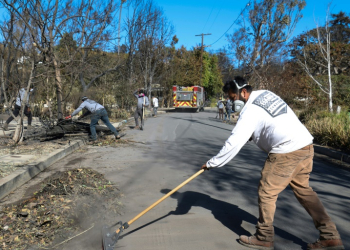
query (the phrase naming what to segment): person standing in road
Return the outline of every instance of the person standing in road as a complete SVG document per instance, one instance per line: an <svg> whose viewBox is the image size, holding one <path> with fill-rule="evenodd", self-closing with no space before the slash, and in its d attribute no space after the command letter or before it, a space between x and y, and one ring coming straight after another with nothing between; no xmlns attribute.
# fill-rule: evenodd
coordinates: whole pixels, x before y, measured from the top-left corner
<svg viewBox="0 0 350 250"><path fill-rule="evenodd" d="M141 128L139 129L142 130L144 129L144 108L149 105L149 101L147 96L145 96L144 91L139 89L140 90L137 90L133 93L134 95L137 99L137 108L136 108L134 116L135 120L135 129ZM140 116L141 122L141 127L139 127L139 123L138 119Z"/></svg>
<svg viewBox="0 0 350 250"><path fill-rule="evenodd" d="M218 111L219 115L219 119L223 121L224 119L224 111L223 111L224 109L224 105L221 99L222 98L219 98L217 104Z"/></svg>
<svg viewBox="0 0 350 250"><path fill-rule="evenodd" d="M24 87L20 89L16 99L15 107L13 111L13 114L16 118L19 114L21 109L22 101L23 99L24 101L25 102L24 113L26 117L27 115L28 120L28 124L27 129L31 129L33 127L31 126L32 120L32 115L29 103L30 92L31 93L34 91L33 87L32 90L31 88L27 96L26 100L24 100L26 90ZM3 130L5 131L9 131L8 126L11 121L15 118L11 115L4 124L3 126Z"/></svg>
<svg viewBox="0 0 350 250"><path fill-rule="evenodd" d="M158 98L154 96L153 95L152 103L153 101L153 105L154 117L157 117L158 101Z"/></svg>
<svg viewBox="0 0 350 250"><path fill-rule="evenodd" d="M91 134L90 141L97 141L96 126L99 120L102 120L107 127L114 133L116 139L120 139L121 138L118 133L118 132L114 126L110 123L106 109L100 104L93 100L89 99L85 96L81 99L82 102L80 106L70 115L64 118L66 119L70 119L74 116L78 114L83 108L85 108L90 112L92 113L90 125L90 130Z"/></svg>
<svg viewBox="0 0 350 250"><path fill-rule="evenodd" d="M225 108L226 109L225 112L226 110L225 115L225 122L227 119L228 117L228 121L230 121L232 110L232 102L229 98L228 96L227 98Z"/></svg>
<svg viewBox="0 0 350 250"><path fill-rule="evenodd" d="M319 239L315 242L307 245L307 249L327 249L337 250L344 249L339 233L317 195L309 185L309 177L312 170L314 153L312 136L290 108L280 97L270 91L264 90L253 91L244 78L238 76L232 81L227 82L223 88L224 92L228 94L233 103L234 108L236 112L240 111L237 107L242 108L238 121L231 134L218 154L205 163L201 168L206 170L223 166L235 156L248 140L253 140L257 146L269 154L262 170L258 191L259 218L256 227L256 233L252 236L240 235L239 242L244 246L257 249L274 249L274 230L273 223L278 195L289 185L292 189L299 203L303 206L313 219L314 225L319 231Z"/></svg>

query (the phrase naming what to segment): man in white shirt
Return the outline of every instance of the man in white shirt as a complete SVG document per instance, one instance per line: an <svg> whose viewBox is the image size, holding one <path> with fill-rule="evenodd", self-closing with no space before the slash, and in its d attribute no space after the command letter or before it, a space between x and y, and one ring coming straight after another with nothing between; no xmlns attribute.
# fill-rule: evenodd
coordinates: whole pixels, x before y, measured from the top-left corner
<svg viewBox="0 0 350 250"><path fill-rule="evenodd" d="M70 115L64 118L66 119L70 119L74 116L78 114L83 108L85 108L90 112L92 113L90 127L91 136L90 141L96 141L97 139L96 128L97 122L101 119L104 123L114 134L116 139L120 139L121 138L118 133L118 132L114 126L110 123L107 112L104 107L100 104L93 100L89 99L85 96L81 98L82 102L80 106Z"/></svg>
<svg viewBox="0 0 350 250"><path fill-rule="evenodd" d="M280 97L269 91L265 90L252 91L252 87L246 83L245 79L237 76L233 81L227 82L223 88L233 102L233 107L235 111L240 107L242 108L238 121L231 134L218 154L201 167L206 170L223 166L235 156L248 140L253 140L259 148L269 154L262 170L258 191L259 199L259 217L254 236L240 236L239 242L248 247L258 249L273 249L274 233L273 222L278 194L290 185L296 197L313 219L315 227L319 230L320 236L316 243L308 244L307 249L344 249L339 233L324 208L316 193L309 186L309 176L312 170L314 152L312 136L290 108Z"/></svg>
<svg viewBox="0 0 350 250"><path fill-rule="evenodd" d="M24 109L24 115L28 117L28 124L27 129L31 129L33 127L31 126L32 120L32 115L29 104L29 99L30 93L34 91L34 89L30 89L29 94L28 92L26 100L24 100L26 90L25 88L21 88L16 98L16 101L15 106L13 112L13 114L16 118L19 114L21 109L22 101L23 99L25 104ZM3 126L3 130L8 131L8 124L15 118L11 115L4 124Z"/></svg>
<svg viewBox="0 0 350 250"><path fill-rule="evenodd" d="M153 104L154 117L157 117L158 101L158 98L154 96L153 96L152 100Z"/></svg>

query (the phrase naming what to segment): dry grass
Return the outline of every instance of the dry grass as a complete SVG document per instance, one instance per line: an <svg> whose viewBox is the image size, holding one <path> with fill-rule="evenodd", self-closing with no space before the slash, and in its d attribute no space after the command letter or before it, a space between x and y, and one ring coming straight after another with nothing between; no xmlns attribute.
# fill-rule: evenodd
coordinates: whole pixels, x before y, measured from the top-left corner
<svg viewBox="0 0 350 250"><path fill-rule="evenodd" d="M314 137L316 142L320 144L344 150L350 153L350 119L346 111L345 112L338 114L331 113L322 111L311 114L305 119L305 125Z"/></svg>

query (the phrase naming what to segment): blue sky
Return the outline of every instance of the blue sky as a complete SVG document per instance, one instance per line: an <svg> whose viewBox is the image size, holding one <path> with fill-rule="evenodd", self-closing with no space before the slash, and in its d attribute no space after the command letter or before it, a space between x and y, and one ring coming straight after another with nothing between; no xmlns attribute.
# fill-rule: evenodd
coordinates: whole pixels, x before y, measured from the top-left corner
<svg viewBox="0 0 350 250"><path fill-rule="evenodd" d="M216 50L228 45L228 43L225 36L214 44L213 43L220 38L231 25L248 2L248 0L218 0L214 1L204 0L178 0L174 1L168 0L154 0L164 11L166 16L174 25L176 34L179 39L179 46L184 45L188 50L201 43L201 37L196 35L203 33L211 33L212 35L204 37L204 45L208 45L213 44L210 49ZM325 21L327 7L331 0L306 0L306 6L302 12L304 17L299 22L293 34L295 36L308 29L316 28L315 19L322 25ZM348 14L350 13L350 0L332 0L331 13L339 13L339 11L343 11ZM238 26L234 24L228 33L232 33Z"/></svg>

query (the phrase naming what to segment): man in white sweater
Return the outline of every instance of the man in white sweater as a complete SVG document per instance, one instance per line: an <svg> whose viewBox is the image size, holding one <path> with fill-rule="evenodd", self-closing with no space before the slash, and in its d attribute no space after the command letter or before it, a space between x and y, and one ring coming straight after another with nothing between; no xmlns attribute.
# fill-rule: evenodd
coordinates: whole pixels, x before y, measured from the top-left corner
<svg viewBox="0 0 350 250"><path fill-rule="evenodd" d="M248 140L253 140L259 148L269 154L262 170L258 191L259 199L259 217L256 227L256 233L250 237L241 235L239 241L242 245L257 249L273 249L274 243L274 233L273 222L278 194L290 185L297 199L310 215L320 233L319 239L314 243L308 244L307 249L344 249L339 233L324 208L316 193L309 186L309 176L312 170L314 152L312 136L290 108L280 97L269 91L265 90L252 91L252 87L241 77L236 77L235 80L227 82L223 88L224 92L228 94L233 103L235 111L241 107L241 111L238 121L231 134L218 154L201 167L206 170L223 166L231 160L240 150Z"/></svg>

